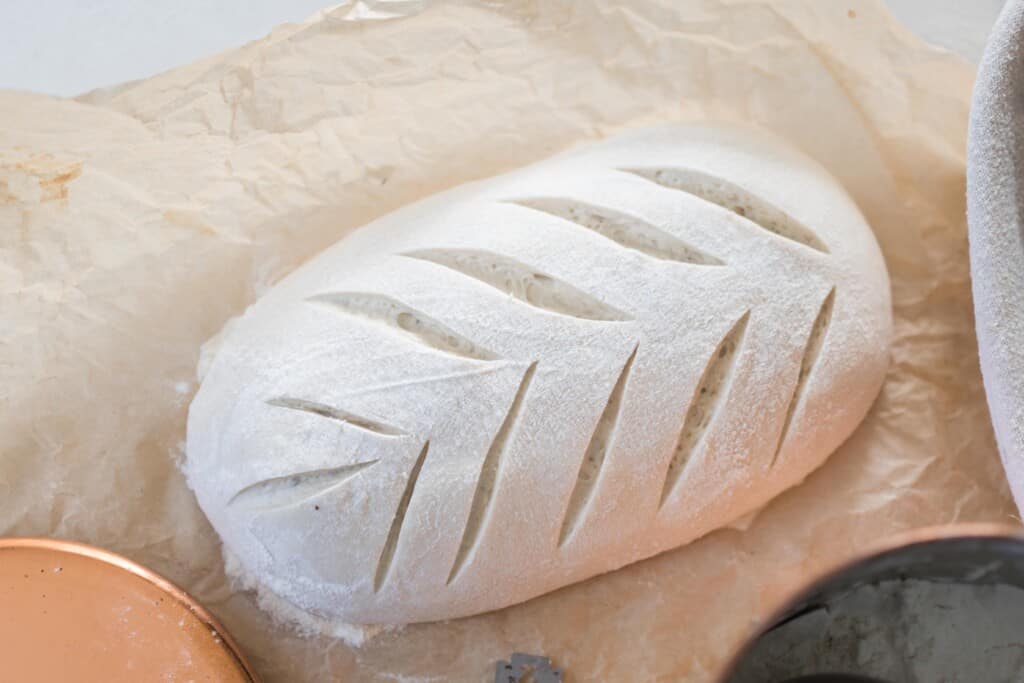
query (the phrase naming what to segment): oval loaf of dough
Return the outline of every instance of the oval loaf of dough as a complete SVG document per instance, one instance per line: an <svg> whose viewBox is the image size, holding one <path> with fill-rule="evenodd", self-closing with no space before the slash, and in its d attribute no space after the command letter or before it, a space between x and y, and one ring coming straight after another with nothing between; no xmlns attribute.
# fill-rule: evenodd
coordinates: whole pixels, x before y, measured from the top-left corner
<svg viewBox="0 0 1024 683"><path fill-rule="evenodd" d="M889 282L878 245L854 203L821 167L777 139L753 130L714 126L643 128L490 180L464 185L383 217L353 233L281 282L225 330L189 413L186 472L200 503L245 576L315 616L352 623L389 624L453 618L506 606L684 544L761 506L806 476L851 434L875 398L887 368L891 329Z"/></svg>

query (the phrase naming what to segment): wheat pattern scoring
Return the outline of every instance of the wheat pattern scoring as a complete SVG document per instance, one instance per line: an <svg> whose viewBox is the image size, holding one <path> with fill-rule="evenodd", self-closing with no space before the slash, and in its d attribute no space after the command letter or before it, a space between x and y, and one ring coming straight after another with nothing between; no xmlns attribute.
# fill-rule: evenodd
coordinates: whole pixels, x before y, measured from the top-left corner
<svg viewBox="0 0 1024 683"><path fill-rule="evenodd" d="M402 253L404 257L426 261L482 283L540 311L603 323L629 322L632 316L571 285L545 274L509 256L482 250L456 249L429 249ZM604 207L553 197L528 197L504 202L558 217L648 258L694 266L728 266L724 261L640 219ZM660 510L685 478L686 469L725 401L751 316L749 309L736 320L710 355L683 416L675 448L667 464L659 500ZM398 300L383 295L363 292L333 292L310 297L309 302L329 306L338 312L379 326L435 351L475 361L508 360ZM827 247L814 232L765 201L719 178L684 169L621 169L667 188L678 190L734 212L760 228L786 240L827 254ZM471 561L486 528L505 453L529 398L529 389L539 362L528 363L504 419L482 460L469 512L446 583L454 582ZM613 447L617 425L623 411L631 371L641 346L638 341L624 362L580 462L578 474L564 512L557 543L561 548L583 523L607 459ZM269 508L299 504L345 483L377 461L371 461L260 481L238 492L228 504ZM427 439L412 464L377 563L373 591L380 591L387 583L402 536L402 528L431 448ZM836 292L833 287L823 302L807 340L799 372L775 452L777 459L827 331ZM412 436L401 428L313 401L288 397L268 399L267 404L302 411L342 422L382 438Z"/></svg>
<svg viewBox="0 0 1024 683"><path fill-rule="evenodd" d="M537 366L535 361L526 369L511 405L483 461L460 546L447 581L448 585L457 577L475 549L492 502L502 459L512 436Z"/></svg>
<svg viewBox="0 0 1024 683"><path fill-rule="evenodd" d="M693 169L639 169L621 169L667 188L680 191L727 210L745 219L747 223L783 238L823 253L829 253L828 248L815 232L791 216L762 198L724 179Z"/></svg>
<svg viewBox="0 0 1024 683"><path fill-rule="evenodd" d="M796 384L791 397L775 451L772 460L772 467L776 464L789 432L793 417L802 398L809 378L817 360L829 327L836 294L836 290L834 286L826 296L822 303L809 333L799 370Z"/></svg>
<svg viewBox="0 0 1024 683"><path fill-rule="evenodd" d="M375 592L380 590L387 578L400 536L405 517L423 466L429 451L429 440L423 446L418 455L408 476L407 482L393 519L391 526L378 562L374 580L374 588Z"/></svg>
<svg viewBox="0 0 1024 683"><path fill-rule="evenodd" d="M423 250L404 254L405 256L431 262L479 281L534 307L567 316L598 321L622 321L631 319L622 312L568 284L539 271L510 257L483 250L450 250Z"/></svg>
<svg viewBox="0 0 1024 683"><path fill-rule="evenodd" d="M614 437L615 429L620 417L624 395L630 371L639 348L637 344L626 361L610 394L604 410L594 431L580 466L578 477L570 498L559 536L559 546L563 545L576 528L592 496Z"/></svg>
<svg viewBox="0 0 1024 683"><path fill-rule="evenodd" d="M725 265L721 260L638 218L611 209L573 200L540 197L514 200L510 203L552 215L589 230L623 247L657 259L695 265Z"/></svg>
<svg viewBox="0 0 1024 683"><path fill-rule="evenodd" d="M735 363L738 356L750 315L748 310L730 329L710 356L689 404L672 458L669 463L658 506L662 508L679 481L683 479L686 468L690 463L692 454L701 441L726 397Z"/></svg>
<svg viewBox="0 0 1024 683"><path fill-rule="evenodd" d="M342 485L379 461L371 460L333 468L320 469L271 478L257 482L240 490L229 501L227 505L265 511L294 506L318 497L325 493Z"/></svg>
<svg viewBox="0 0 1024 683"><path fill-rule="evenodd" d="M305 412L335 420L363 430L383 436L395 437L408 435L403 430L379 420L357 415L339 408L331 406L319 402L285 396L270 399L266 401L267 405Z"/></svg>
<svg viewBox="0 0 1024 683"><path fill-rule="evenodd" d="M383 295L358 292L337 292L313 296L309 301L330 306L343 313L386 326L396 333L402 333L420 343L446 353L474 360L496 360L499 356L468 340L422 313L394 299Z"/></svg>

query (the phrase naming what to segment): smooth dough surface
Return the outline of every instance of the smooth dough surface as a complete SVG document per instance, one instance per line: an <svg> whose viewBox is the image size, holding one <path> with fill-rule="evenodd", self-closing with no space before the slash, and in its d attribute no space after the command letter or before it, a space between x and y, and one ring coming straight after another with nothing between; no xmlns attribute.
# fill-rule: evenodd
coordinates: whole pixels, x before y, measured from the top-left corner
<svg viewBox="0 0 1024 683"><path fill-rule="evenodd" d="M378 219L342 240L285 279L222 332L189 413L186 471L202 507L247 576L298 607L321 617L353 623L390 624L454 618L506 606L684 544L763 505L812 471L857 427L882 385L892 330L888 279L878 245L852 200L820 166L774 137L749 129L703 125L642 128L496 178L455 188Z"/></svg>

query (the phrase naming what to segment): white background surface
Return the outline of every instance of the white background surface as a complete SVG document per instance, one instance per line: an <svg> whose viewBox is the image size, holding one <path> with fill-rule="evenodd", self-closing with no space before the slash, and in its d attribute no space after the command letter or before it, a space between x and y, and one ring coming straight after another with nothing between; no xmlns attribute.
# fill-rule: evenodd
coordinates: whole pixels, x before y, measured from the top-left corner
<svg viewBox="0 0 1024 683"><path fill-rule="evenodd" d="M142 78L261 37L277 24L300 21L329 4L331 0L175 0L171 2L133 0L8 0L0 26L0 88L13 88L62 95L75 95L101 86ZM956 51L975 63L1004 0L887 0L897 17L925 39ZM386 4L388 0L362 0L367 4Z"/></svg>

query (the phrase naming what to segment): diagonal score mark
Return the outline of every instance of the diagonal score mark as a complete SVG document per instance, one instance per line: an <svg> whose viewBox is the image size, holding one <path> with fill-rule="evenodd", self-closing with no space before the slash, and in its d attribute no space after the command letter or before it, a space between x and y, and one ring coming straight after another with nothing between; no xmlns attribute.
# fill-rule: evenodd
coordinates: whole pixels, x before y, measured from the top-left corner
<svg viewBox="0 0 1024 683"><path fill-rule="evenodd" d="M621 213L605 207L597 206L574 200L544 197L507 200L507 202L563 219L597 234L626 248L657 259L695 265L724 266L722 261L641 219Z"/></svg>
<svg viewBox="0 0 1024 683"><path fill-rule="evenodd" d="M638 343L626 361L610 393L605 407L599 419L580 465L576 483L570 497L561 527L558 544L560 548L576 529L591 499L606 458L607 452L610 448L621 413L623 396L633 362L638 350Z"/></svg>
<svg viewBox="0 0 1024 683"><path fill-rule="evenodd" d="M491 505L503 454L510 441L510 437L519 417L523 403L537 366L537 362L533 362L526 370L510 407L484 459L471 504L470 511L458 550L446 583L451 584L467 562L478 542Z"/></svg>
<svg viewBox="0 0 1024 683"><path fill-rule="evenodd" d="M423 344L448 354L474 360L497 360L499 356L469 340L403 303L384 295L361 292L336 292L316 295L307 300L312 302L330 306L344 313L382 324Z"/></svg>
<svg viewBox="0 0 1024 683"><path fill-rule="evenodd" d="M609 322L625 321L632 319L617 309L570 285L506 256L484 250L462 249L429 249L403 253L403 256L430 262L454 271L483 283L532 306L554 313L582 319Z"/></svg>
<svg viewBox="0 0 1024 683"><path fill-rule="evenodd" d="M737 321L721 340L707 363L691 400L671 459L667 469L660 497L659 510L663 507L670 495L681 480L694 451L703 438L728 392L735 362L738 357L750 315L748 310Z"/></svg>
<svg viewBox="0 0 1024 683"><path fill-rule="evenodd" d="M802 358L797 381L789 404L778 442L771 461L770 467L774 467L788 435L796 410L805 392L809 377L818 357L830 324L836 290L834 285L823 301L810 331Z"/></svg>
<svg viewBox="0 0 1024 683"><path fill-rule="evenodd" d="M622 171L641 177L667 188L681 191L728 210L742 217L757 227L783 238L823 253L829 253L828 247L815 232L776 206L741 187L719 177L691 169L633 168L623 168Z"/></svg>
<svg viewBox="0 0 1024 683"><path fill-rule="evenodd" d="M391 437L408 435L405 431L381 421L359 416L341 409L317 402L285 396L268 399L265 403L270 406L279 407L310 413L345 423L354 427L380 435Z"/></svg>
<svg viewBox="0 0 1024 683"><path fill-rule="evenodd" d="M343 484L378 461L376 459L338 467L308 471L259 481L240 490L228 502L228 506L235 506L245 509L265 511L297 505Z"/></svg>
<svg viewBox="0 0 1024 683"><path fill-rule="evenodd" d="M423 465L429 449L429 440L423 446L411 470L397 508L378 562L374 580L374 592L378 592L386 580L389 573L400 536L406 513L410 503Z"/></svg>

